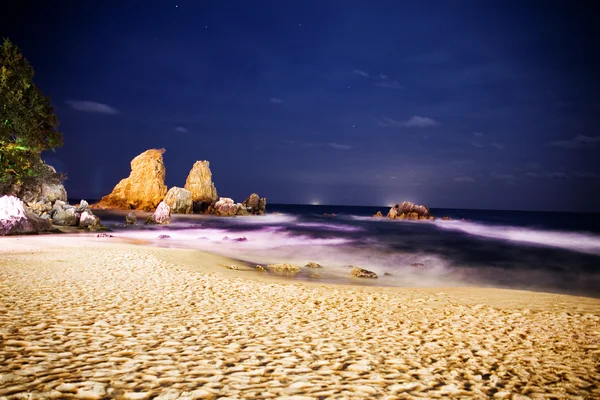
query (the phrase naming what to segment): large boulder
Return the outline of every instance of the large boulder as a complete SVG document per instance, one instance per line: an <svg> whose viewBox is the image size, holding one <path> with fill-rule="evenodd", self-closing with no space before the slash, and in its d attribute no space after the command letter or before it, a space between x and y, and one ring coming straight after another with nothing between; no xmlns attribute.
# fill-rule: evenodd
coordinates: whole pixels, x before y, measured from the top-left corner
<svg viewBox="0 0 600 400"><path fill-rule="evenodd" d="M194 204L194 212L201 212L206 210L208 206L217 201L218 197L216 189L212 180L212 174L209 167L210 163L207 161L196 161L193 166L188 175L184 188L190 192L192 196L192 200Z"/></svg>
<svg viewBox="0 0 600 400"><path fill-rule="evenodd" d="M159 204L154 213L147 218L146 224L170 224L170 212L171 214L170 207L163 201L159 203Z"/></svg>
<svg viewBox="0 0 600 400"><path fill-rule="evenodd" d="M100 220L98 216L92 214L92 212L88 210L86 210L81 213L79 221L79 226L82 227L99 227L100 225Z"/></svg>
<svg viewBox="0 0 600 400"><path fill-rule="evenodd" d="M52 216L52 223L56 225L63 226L77 226L79 223L81 217L78 214L73 206L65 208L61 207L56 208Z"/></svg>
<svg viewBox="0 0 600 400"><path fill-rule="evenodd" d="M350 272L350 275L354 277L363 278L377 279L378 277L376 273L368 270L357 267L353 267Z"/></svg>
<svg viewBox="0 0 600 400"><path fill-rule="evenodd" d="M14 196L4 196L0 198L0 236L36 233L54 230L49 219L39 218L31 212L26 209L22 201L18 198Z"/></svg>
<svg viewBox="0 0 600 400"><path fill-rule="evenodd" d="M192 195L190 191L183 188L177 187L172 187L167 193L163 201L170 207L171 213L178 214L189 214L193 212L193 206Z"/></svg>
<svg viewBox="0 0 600 400"><path fill-rule="evenodd" d="M213 211L214 214L220 216L235 216L238 212L241 206L239 203L235 203L231 198L221 198L214 204Z"/></svg>
<svg viewBox="0 0 600 400"><path fill-rule="evenodd" d="M264 215L266 210L266 198L261 198L258 194L254 193L241 203L245 209L246 213L250 215Z"/></svg>
<svg viewBox="0 0 600 400"><path fill-rule="evenodd" d="M99 203L94 206L97 208L130 209L137 209L147 211L154 210L164 198L167 192L167 188L164 183L166 172L163 160L163 155L166 149L150 149L136 156L131 162L131 171L129 177L122 179L115 187L111 193L101 199Z"/></svg>
<svg viewBox="0 0 600 400"><path fill-rule="evenodd" d="M425 220L434 219L434 217L430 214L430 210L426 207L422 205L417 205L411 202L404 202L400 204L396 204L392 207L390 209L387 215L387 218L394 219L421 220Z"/></svg>

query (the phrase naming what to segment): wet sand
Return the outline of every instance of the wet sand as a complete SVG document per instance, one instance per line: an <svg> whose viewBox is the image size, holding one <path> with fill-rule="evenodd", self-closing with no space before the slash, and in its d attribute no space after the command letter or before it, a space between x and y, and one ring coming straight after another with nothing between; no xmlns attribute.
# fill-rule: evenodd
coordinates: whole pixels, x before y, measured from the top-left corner
<svg viewBox="0 0 600 400"><path fill-rule="evenodd" d="M51 398L116 399L281 398L295 399L358 398L414 399L419 398L600 398L600 300L544 293L478 288L408 289L333 285L311 282L295 282L267 277L241 264L242 271L225 268L237 261L194 251L146 247L109 238L60 235L0 239L0 399Z"/></svg>

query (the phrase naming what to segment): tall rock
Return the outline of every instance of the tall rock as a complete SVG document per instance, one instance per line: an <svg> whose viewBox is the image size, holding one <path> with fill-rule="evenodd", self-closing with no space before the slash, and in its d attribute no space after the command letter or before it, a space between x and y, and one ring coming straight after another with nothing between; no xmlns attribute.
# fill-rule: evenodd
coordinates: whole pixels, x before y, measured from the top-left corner
<svg viewBox="0 0 600 400"><path fill-rule="evenodd" d="M131 162L131 171L129 177L122 179L115 187L109 195L103 197L95 207L100 208L133 209L148 211L154 210L164 198L167 192L167 188L164 183L166 171L163 161L163 154L166 149L150 149L136 156Z"/></svg>
<svg viewBox="0 0 600 400"><path fill-rule="evenodd" d="M185 189L178 187L171 187L164 198L164 202L170 207L171 213L178 214L188 214L192 213L193 205L191 192Z"/></svg>
<svg viewBox="0 0 600 400"><path fill-rule="evenodd" d="M261 198L257 193L252 193L242 204L249 215L264 215L266 210L266 198Z"/></svg>
<svg viewBox="0 0 600 400"><path fill-rule="evenodd" d="M206 210L210 204L215 203L218 199L217 191L212 180L212 174L210 170L208 161L196 161L193 166L186 180L185 189L191 192L195 212Z"/></svg>

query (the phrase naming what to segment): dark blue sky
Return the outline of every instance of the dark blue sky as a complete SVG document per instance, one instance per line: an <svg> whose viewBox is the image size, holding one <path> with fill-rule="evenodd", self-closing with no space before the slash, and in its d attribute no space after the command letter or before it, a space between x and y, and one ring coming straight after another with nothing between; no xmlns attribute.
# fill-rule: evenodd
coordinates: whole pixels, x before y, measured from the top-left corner
<svg viewBox="0 0 600 400"><path fill-rule="evenodd" d="M70 176L65 186L72 197L98 198L129 173L129 160L147 148L166 147L167 186L182 186L195 160L209 159L218 193L241 201L253 190L268 198L269 202L380 205L409 200L435 207L600 211L600 57L598 13L591 2L541 1L182 1L60 1L52 7L25 0L2 16L0 36L9 36L23 51L36 70L36 84L53 98L66 145L46 159Z"/></svg>

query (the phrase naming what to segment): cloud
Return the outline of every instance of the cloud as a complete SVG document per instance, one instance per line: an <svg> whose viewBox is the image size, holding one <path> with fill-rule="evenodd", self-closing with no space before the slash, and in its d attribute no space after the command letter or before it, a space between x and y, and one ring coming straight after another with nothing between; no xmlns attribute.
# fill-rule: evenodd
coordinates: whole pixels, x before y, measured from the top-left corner
<svg viewBox="0 0 600 400"><path fill-rule="evenodd" d="M189 130L185 127L181 126L177 126L176 128L175 126L175 131L182 133L187 133L188 131Z"/></svg>
<svg viewBox="0 0 600 400"><path fill-rule="evenodd" d="M376 86L384 88L398 89L402 89L405 87L395 80L385 79L383 79L376 82L375 85ZM381 75L384 76L386 75Z"/></svg>
<svg viewBox="0 0 600 400"><path fill-rule="evenodd" d="M439 123L433 119L428 117L423 117L414 115L403 124L407 127L430 127L439 125Z"/></svg>
<svg viewBox="0 0 600 400"><path fill-rule="evenodd" d="M453 178L455 179L452 180L456 182L467 183L474 183L477 181L473 178L468 176L461 176Z"/></svg>
<svg viewBox="0 0 600 400"><path fill-rule="evenodd" d="M270 102L276 104L280 104L284 103L283 99L274 97L273 96L270 100Z"/></svg>
<svg viewBox="0 0 600 400"><path fill-rule="evenodd" d="M370 76L368 72L362 70L356 69L352 72L355 74L363 77L367 77L368 78Z"/></svg>
<svg viewBox="0 0 600 400"><path fill-rule="evenodd" d="M578 178L587 179L600 179L600 174L592 172L576 172L572 175Z"/></svg>
<svg viewBox="0 0 600 400"><path fill-rule="evenodd" d="M405 121L398 121L391 118L386 117L378 118L373 118L379 127L390 128L415 127L431 127L439 125L439 123L433 119L428 117L423 117L415 115Z"/></svg>
<svg viewBox="0 0 600 400"><path fill-rule="evenodd" d="M530 178L538 179L543 178L543 176L537 173L533 172L528 172L530 173L526 173L526 176Z"/></svg>
<svg viewBox="0 0 600 400"><path fill-rule="evenodd" d="M493 147L498 148L496 149L503 150L505 147L505 145L500 143L494 142L489 146Z"/></svg>
<svg viewBox="0 0 600 400"><path fill-rule="evenodd" d="M584 148L594 148L598 144L600 144L600 136L594 136L578 135L570 140L556 141L549 143L550 146L565 148L569 149Z"/></svg>
<svg viewBox="0 0 600 400"><path fill-rule="evenodd" d="M341 144L333 142L329 143L329 146L334 148L336 149L345 150L349 150L353 148L352 146L345 144Z"/></svg>
<svg viewBox="0 0 600 400"><path fill-rule="evenodd" d="M482 137L484 134L480 132L473 132L473 136L478 137Z"/></svg>
<svg viewBox="0 0 600 400"><path fill-rule="evenodd" d="M75 110L83 112L105 114L117 114L120 112L109 105L92 101L68 100L65 103L71 106Z"/></svg>
<svg viewBox="0 0 600 400"><path fill-rule="evenodd" d="M388 178L393 179L397 179L397 177L395 176L391 176Z"/></svg>
<svg viewBox="0 0 600 400"><path fill-rule="evenodd" d="M552 179L560 179L562 180L571 178L569 176L569 175L563 172L549 172L551 173L547 173L547 176Z"/></svg>

